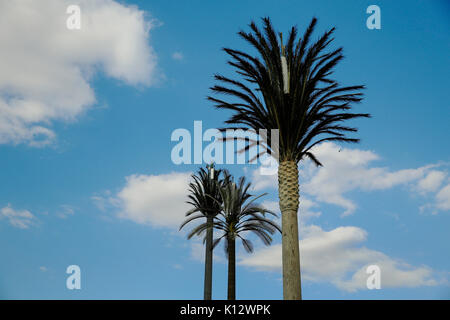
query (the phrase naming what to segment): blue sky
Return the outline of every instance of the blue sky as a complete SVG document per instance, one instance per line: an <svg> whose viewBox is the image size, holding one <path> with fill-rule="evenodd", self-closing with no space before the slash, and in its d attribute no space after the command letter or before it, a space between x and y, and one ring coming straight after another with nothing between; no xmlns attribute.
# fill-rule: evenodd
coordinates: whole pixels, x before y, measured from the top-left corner
<svg viewBox="0 0 450 320"><path fill-rule="evenodd" d="M199 240L188 241L177 229L187 207L185 183L199 165L175 165L171 159L171 133L178 128L193 130L194 120L201 120L204 129L221 127L228 114L214 109L206 99L215 73L232 74L221 47L251 50L235 33L263 16L270 16L277 30L285 32L294 24L302 32L314 15L319 19L315 37L335 25L335 45L344 47L345 60L336 68L335 76L342 84L366 84L365 99L356 109L371 113L374 118L355 121L361 141L360 145L322 145L316 150L326 166L317 170L308 163L301 164L300 248L302 257L303 293L305 299L450 299L450 234L449 113L450 35L450 6L444 1L409 2L405 1L238 1L195 1L183 2L155 1L51 1L33 4L17 1L0 4L0 20L9 26L0 26L0 70L0 230L0 299L201 299L203 295L202 245ZM237 299L282 299L282 287L278 256L281 240L278 235L269 249L259 244L251 257L238 250ZM277 193L275 176L260 176L255 165L227 165L235 175L245 175L254 183L255 193L268 192L263 204L276 209ZM217 249L214 270L213 298L226 299L226 265L222 247ZM366 264L380 264L382 290L369 290L362 286ZM65 25L67 5L78 3L81 9L81 30L68 30ZM66 289L66 267L73 264L81 266L81 290ZM373 3L381 8L381 30L368 30L366 8Z"/></svg>

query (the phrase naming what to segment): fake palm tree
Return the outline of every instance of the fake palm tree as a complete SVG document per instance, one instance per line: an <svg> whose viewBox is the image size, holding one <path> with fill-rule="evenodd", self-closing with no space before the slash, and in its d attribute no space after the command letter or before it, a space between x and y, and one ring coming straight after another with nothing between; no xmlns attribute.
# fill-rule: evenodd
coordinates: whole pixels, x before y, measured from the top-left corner
<svg viewBox="0 0 450 320"><path fill-rule="evenodd" d="M215 96L207 97L220 109L230 110L233 114L225 123L230 125L229 129L278 130L279 141L271 142L271 136L267 135L267 148L278 161L278 175L279 203L282 216L282 249L283 295L284 299L301 299L301 287L297 213L299 205L298 163L304 159L311 159L317 166L322 165L314 154L314 146L325 141L359 142L359 139L347 137L346 134L357 131L357 129L343 124L344 121L361 117L370 117L365 113L350 113L352 104L362 101L362 85L350 86L343 86L331 77L334 68L343 57L341 47L333 50L328 49L332 40L333 28L326 32L314 42L309 42L317 21L314 17L302 37L297 37L297 27L291 28L286 42L283 42L282 34L277 34L273 28L269 18L263 18L263 32L252 21L249 32L239 31L239 36L249 43L257 51L258 57L242 51L224 48L230 58L228 62L235 70L241 80L233 79L219 75L214 76L218 84L211 88ZM216 94L228 95L228 100L219 99ZM277 144L278 150L270 147Z"/></svg>
<svg viewBox="0 0 450 320"><path fill-rule="evenodd" d="M214 248L223 238L225 241L225 247L228 260L228 290L227 294L228 300L235 300L236 296L236 240L240 239L246 251L253 252L253 243L245 237L248 233L252 233L259 237L265 245L270 245L272 239L271 235L277 230L281 231L277 224L266 218L266 213L276 216L275 214L255 203L257 199L265 195L253 196L247 192L251 184L246 182L244 177L240 178L237 185L233 182L231 177L228 177L228 182L221 187L220 192L222 201L221 205L222 209L219 215L216 216L214 223L214 228L223 234L220 237L214 240Z"/></svg>
<svg viewBox="0 0 450 320"><path fill-rule="evenodd" d="M189 201L186 202L194 207L185 214L187 218L182 224L179 229L181 230L188 223L198 219L202 219L206 221L200 225L202 230L207 232L204 241L206 243L205 250L205 267L204 290L204 300L211 300L212 296L212 284L213 248L213 222L214 218L221 210L221 200L219 191L220 187L223 182L220 178L222 170L215 170L213 164L204 168L200 168L196 175L192 175L192 181L189 185L189 190L190 194L188 195ZM188 239L198 233L199 226L189 232Z"/></svg>

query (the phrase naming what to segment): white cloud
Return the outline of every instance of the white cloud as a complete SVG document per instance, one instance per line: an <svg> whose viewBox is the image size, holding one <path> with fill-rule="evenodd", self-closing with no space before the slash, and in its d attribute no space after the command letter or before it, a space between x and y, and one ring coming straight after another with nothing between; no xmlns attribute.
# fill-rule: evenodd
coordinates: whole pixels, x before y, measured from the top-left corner
<svg viewBox="0 0 450 320"><path fill-rule="evenodd" d="M74 1L66 0L49 0L45 1L0 1L0 19L6 27L0 28L0 110L0 144L9 143L13 144L26 143L32 146L42 146L50 143L56 138L51 126L54 121L73 121L96 102L95 94L90 82L96 72L102 71L108 76L132 85L152 85L158 78L155 53L149 45L149 32L155 24L146 18L146 14L135 6L127 6L111 0L83 0L77 1L81 9L81 30L69 30L66 26L67 15L66 8Z"/></svg>
<svg viewBox="0 0 450 320"><path fill-rule="evenodd" d="M252 175L251 179L252 185L252 189L257 191L260 190L270 188L278 188L278 180L277 171L276 169L275 174L271 175L262 175L260 169L257 169L252 171Z"/></svg>
<svg viewBox="0 0 450 320"><path fill-rule="evenodd" d="M402 261L390 257L381 252L369 249L358 245L367 240L367 232L360 228L351 226L341 227L328 231L324 231L319 226L311 225L302 229L302 239L299 243L300 248L302 275L303 279L315 282L328 282L345 291L353 291L365 289L367 280L366 267L374 264L379 266L381 270L381 287L408 287L429 286L439 284L430 268L425 266L414 267ZM239 264L258 270L273 271L281 272L281 244L276 244L269 247L260 249L240 260Z"/></svg>
<svg viewBox="0 0 450 320"><path fill-rule="evenodd" d="M420 180L419 181L417 186L420 192L434 192L438 190L438 189L442 184L446 176L446 173L441 171L433 170L427 174L427 176Z"/></svg>
<svg viewBox="0 0 450 320"><path fill-rule="evenodd" d="M189 193L189 189L188 185L191 180L192 172L184 172L180 173L174 172L174 173L155 175L149 175L137 174L126 177L126 182L124 187L115 195L108 191L92 196L91 199L98 208L102 211L114 211L119 218L130 220L138 224L167 228L172 230L171 235L175 234L185 237L192 227L204 221L199 220L193 221L191 225L186 226L181 232L178 232L179 227L186 218L185 213L193 207L186 203ZM202 241L203 237L194 236L187 245L190 249L190 258L195 261L204 262L205 247ZM214 251L214 261L220 263L224 262L226 258L223 253L223 248L224 244L223 240ZM222 235L222 231L214 230L213 238L217 238Z"/></svg>
<svg viewBox="0 0 450 320"><path fill-rule="evenodd" d="M44 266L41 266L39 267L40 271L44 272L48 271L48 268Z"/></svg>
<svg viewBox="0 0 450 320"><path fill-rule="evenodd" d="M268 200L261 202L261 206L268 210L269 210L279 215L279 203L276 201L266 201Z"/></svg>
<svg viewBox="0 0 450 320"><path fill-rule="evenodd" d="M169 174L153 175L136 174L126 177L126 183L116 194L112 194L109 190L101 193L96 194L90 198L96 207L104 212L114 212L120 218L130 220L139 224L171 229L171 235L174 230L177 234L185 236L190 229L195 225L205 221L197 220L192 222L191 226L187 226L178 232L180 225L186 218L185 213L193 207L187 203L189 192L189 182L191 182L191 172L174 172ZM198 237L194 237L195 240L191 242L192 259L196 260L200 259L203 254L198 250L203 246ZM215 229L214 234L215 239L223 234Z"/></svg>
<svg viewBox="0 0 450 320"><path fill-rule="evenodd" d="M429 212L433 215L437 214L441 211L446 211L450 210L450 184L447 184L438 191L431 200L431 201L425 204L420 207L420 210L423 214L425 212Z"/></svg>
<svg viewBox="0 0 450 320"><path fill-rule="evenodd" d="M191 207L186 203L188 194L188 185L191 173L169 173L171 174L153 175L132 175L126 178L126 185L117 195L117 202L120 207L119 217L131 220L140 224L146 224L158 227L178 228L185 218L185 214Z"/></svg>
<svg viewBox="0 0 450 320"><path fill-rule="evenodd" d="M113 196L110 190L107 190L103 192L102 193L91 196L91 199L96 207L103 212L108 211L106 210L112 209L119 206L119 202L118 199Z"/></svg>
<svg viewBox="0 0 450 320"><path fill-rule="evenodd" d="M371 167L372 162L381 158L375 153L366 150L342 148L335 144L326 142L315 147L313 151L324 166L318 168L310 161L302 162L299 168L301 197L304 193L313 197L317 201L336 205L345 209L343 216L354 213L358 205L345 195L350 192L356 190L368 191L385 190L402 185L411 185L418 183L417 189L431 191L437 189L446 173L432 169L439 165L428 165L416 168L393 171L385 167ZM254 170L252 174L252 181L256 190L278 187L277 175L267 176L260 174L259 170Z"/></svg>
<svg viewBox="0 0 450 320"><path fill-rule="evenodd" d="M450 183L443 188L436 194L436 206L438 209L445 210L450 210Z"/></svg>
<svg viewBox="0 0 450 320"><path fill-rule="evenodd" d="M35 217L30 211L26 210L16 210L12 208L10 204L7 204L9 205L5 207L0 210L0 218L7 218L12 226L22 229L26 229L33 225L34 224L36 219Z"/></svg>
<svg viewBox="0 0 450 320"><path fill-rule="evenodd" d="M299 212L300 222L304 224L308 219L320 217L322 213L319 211L313 210L313 208L317 208L319 205L315 202L305 197L301 197L300 200L299 208Z"/></svg>
<svg viewBox="0 0 450 320"><path fill-rule="evenodd" d="M445 283L445 282L436 279L433 270L426 266L414 267L404 262L395 260L385 256L375 263L376 265L380 267L381 275L381 288L409 288L425 286L434 286ZM337 287L346 291L353 292L359 290L363 290L367 288L366 283L368 276L369 276L366 271L369 264L368 264L356 271L350 279L342 280L340 279L334 282Z"/></svg>
<svg viewBox="0 0 450 320"><path fill-rule="evenodd" d="M303 189L307 194L315 196L319 201L340 206L345 209L344 215L352 214L355 210L357 206L354 202L345 197L345 194L354 190L359 190L368 191L389 189L399 185L404 185L416 181L424 176L427 171L434 166L430 165L411 169L404 169L396 171L391 171L387 168L383 167L369 167L370 162L380 159L378 155L371 151L341 148L333 143L324 143L317 146L314 151L316 155L325 166L317 168L310 162L306 163L302 178L307 180L303 185Z"/></svg>
<svg viewBox="0 0 450 320"><path fill-rule="evenodd" d="M184 56L182 52L175 52L172 54L172 58L175 60L176 60L180 61L184 59Z"/></svg>
<svg viewBox="0 0 450 320"><path fill-rule="evenodd" d="M75 209L73 206L67 205L61 205L59 210L58 211L56 215L60 218L63 219L65 219L70 216L74 214L75 213Z"/></svg>

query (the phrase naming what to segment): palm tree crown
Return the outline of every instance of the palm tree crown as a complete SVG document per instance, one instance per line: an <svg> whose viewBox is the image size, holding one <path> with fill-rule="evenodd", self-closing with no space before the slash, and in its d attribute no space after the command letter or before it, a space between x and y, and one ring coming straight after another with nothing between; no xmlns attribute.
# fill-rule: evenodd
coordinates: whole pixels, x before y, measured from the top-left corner
<svg viewBox="0 0 450 320"><path fill-rule="evenodd" d="M230 239L241 239L243 246L247 252L253 252L253 245L251 241L245 238L245 232L251 232L257 235L266 245L270 245L272 240L271 236L277 231L281 231L278 225L270 219L266 218L266 213L278 217L275 213L255 203L256 200L266 195L266 193L256 196L251 195L248 190L252 184L246 182L245 177L241 177L237 184L230 177L228 182L223 186L220 191L222 202L222 209L220 213L216 218L214 224L214 228L223 232L221 236L214 240L214 248L223 238Z"/></svg>
<svg viewBox="0 0 450 320"><path fill-rule="evenodd" d="M261 239L265 245L270 245L272 241L272 236L277 230L281 232L277 224L264 216L268 213L275 216L277 215L255 203L257 199L265 195L253 196L247 192L251 184L246 182L244 177L240 178L237 185L231 177L227 177L227 182L220 190L222 202L222 209L220 214L215 218L214 227L217 230L222 231L222 235L214 241L213 247L217 245L222 239L225 239L225 247L228 258L228 300L234 300L236 295L236 238L241 239L243 246L247 252L253 252L253 245L251 241L245 237L246 233L250 232L257 235Z"/></svg>
<svg viewBox="0 0 450 320"><path fill-rule="evenodd" d="M211 171L209 166L206 168L200 168L197 173L191 176L192 180L189 184L189 193L187 203L193 207L186 214L187 219L182 223L179 229L181 230L185 225L194 220L207 217L215 217L221 210L220 186L224 182L220 178L223 170L216 170ZM198 232L195 227L188 235L189 239ZM214 168L213 164L211 168Z"/></svg>
<svg viewBox="0 0 450 320"><path fill-rule="evenodd" d="M215 79L220 83L211 88L214 93L228 95L238 100L231 102L211 96L207 98L214 102L216 107L233 111L233 115L225 122L241 129L250 128L255 130L264 129L279 129L279 161L288 160L298 162L307 156L318 165L322 165L311 151L316 144L325 141L335 141L358 142L358 139L345 137L345 133L358 131L354 128L342 125L342 121L360 117L369 117L368 113L350 113L351 103L361 101L363 95L360 91L365 86L340 86L337 81L330 78L334 68L343 57L341 47L329 52L325 52L332 41L333 28L326 32L315 42L310 45L310 38L317 21L314 17L302 38L297 38L297 28L292 26L286 43L282 43L282 35L277 36L269 18L263 18L264 35L253 21L250 25L252 32L240 31L238 34L258 51L260 58L251 55L241 51L225 48L224 51L232 58L228 62L246 82L235 80L216 74ZM287 76L283 69L283 59L287 66ZM269 149L271 144L270 137L266 137ZM257 90L251 90L255 85Z"/></svg>

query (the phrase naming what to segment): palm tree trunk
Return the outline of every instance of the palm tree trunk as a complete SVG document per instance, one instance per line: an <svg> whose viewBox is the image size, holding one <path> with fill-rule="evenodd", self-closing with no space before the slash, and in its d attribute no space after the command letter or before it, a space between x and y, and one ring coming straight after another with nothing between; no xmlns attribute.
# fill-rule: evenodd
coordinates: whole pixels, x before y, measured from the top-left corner
<svg viewBox="0 0 450 320"><path fill-rule="evenodd" d="M282 260L283 282L283 298L286 300L301 300L301 288L300 265L298 227L298 221L297 214L299 206L299 196L298 167L296 161L282 161L279 166L278 171L279 193L279 202L282 215Z"/></svg>
<svg viewBox="0 0 450 320"><path fill-rule="evenodd" d="M236 271L235 250L235 240L232 236L227 239L228 243L228 300L235 300L236 298Z"/></svg>
<svg viewBox="0 0 450 320"><path fill-rule="evenodd" d="M212 300L212 271L213 253L212 249L213 237L213 217L208 215L207 220L208 227L206 233L205 259L205 267L204 290L204 300Z"/></svg>

